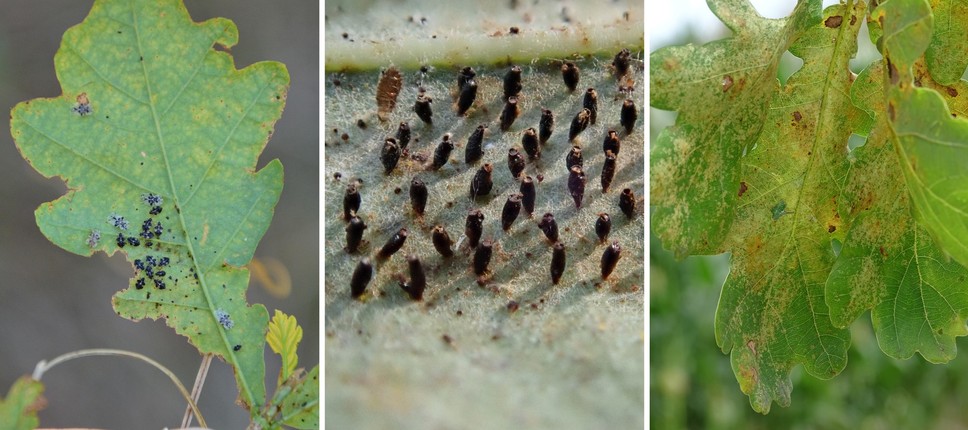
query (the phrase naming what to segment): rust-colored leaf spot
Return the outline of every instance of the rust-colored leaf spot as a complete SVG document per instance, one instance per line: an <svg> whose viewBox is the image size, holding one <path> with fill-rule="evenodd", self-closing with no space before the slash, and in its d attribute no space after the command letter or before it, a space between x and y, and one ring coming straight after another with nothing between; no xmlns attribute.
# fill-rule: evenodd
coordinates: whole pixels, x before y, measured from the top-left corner
<svg viewBox="0 0 968 430"><path fill-rule="evenodd" d="M828 233L832 233L836 231L836 226L832 225L828 225Z"/></svg>
<svg viewBox="0 0 968 430"><path fill-rule="evenodd" d="M958 96L958 92L955 88L951 87L947 87L946 90L949 96L953 97L957 97Z"/></svg>
<svg viewBox="0 0 968 430"><path fill-rule="evenodd" d="M725 75L722 81L722 91L725 92L729 90L733 85L733 78L729 75Z"/></svg>
<svg viewBox="0 0 968 430"><path fill-rule="evenodd" d="M885 250L883 246L880 246L879 249L880 254L887 259L888 255Z"/></svg>
<svg viewBox="0 0 968 430"><path fill-rule="evenodd" d="M895 120L895 110L893 102L890 102L888 106L888 111L891 122Z"/></svg>
<svg viewBox="0 0 968 430"><path fill-rule="evenodd" d="M889 77L892 85L896 85L899 83L900 79L899 75L898 70L894 64L888 59L887 63L889 68Z"/></svg>
<svg viewBox="0 0 968 430"><path fill-rule="evenodd" d="M402 87L402 80L400 72L396 68L392 66L383 72L377 86L377 94L376 94L378 109L378 115L381 121L385 121L388 115L395 107L399 93Z"/></svg>
<svg viewBox="0 0 968 430"><path fill-rule="evenodd" d="M843 21L843 17L841 16L831 16L825 20L824 25L829 28L839 28Z"/></svg>
<svg viewBox="0 0 968 430"><path fill-rule="evenodd" d="M850 20L850 24L851 26L855 25L856 21L856 15L852 15Z"/></svg>
<svg viewBox="0 0 968 430"><path fill-rule="evenodd" d="M795 122L799 122L802 118L802 114L798 111L795 111L793 114L793 118Z"/></svg>
<svg viewBox="0 0 968 430"><path fill-rule="evenodd" d="M741 181L738 193L738 197L742 197L748 189L748 187L745 181Z"/></svg>

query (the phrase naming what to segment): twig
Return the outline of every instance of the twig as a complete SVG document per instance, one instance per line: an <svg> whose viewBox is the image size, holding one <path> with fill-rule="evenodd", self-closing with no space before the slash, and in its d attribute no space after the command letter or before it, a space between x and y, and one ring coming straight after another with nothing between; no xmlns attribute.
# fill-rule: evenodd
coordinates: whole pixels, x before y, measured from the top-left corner
<svg viewBox="0 0 968 430"><path fill-rule="evenodd" d="M207 373L211 363L213 355L211 354L205 354L200 365L193 387L191 394L191 400L197 403L201 393L204 382L207 377ZM181 425L182 428L186 428L191 424L193 407L190 401L186 408Z"/></svg>

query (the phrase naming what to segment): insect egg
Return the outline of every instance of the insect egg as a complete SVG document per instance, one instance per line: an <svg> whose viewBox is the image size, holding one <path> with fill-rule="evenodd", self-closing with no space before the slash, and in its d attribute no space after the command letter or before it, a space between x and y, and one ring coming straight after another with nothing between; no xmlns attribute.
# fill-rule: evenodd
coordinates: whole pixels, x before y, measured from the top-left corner
<svg viewBox="0 0 968 430"><path fill-rule="evenodd" d="M506 131L510 129L511 126L519 114L518 99L515 95L508 98L500 116L500 127L502 131Z"/></svg>
<svg viewBox="0 0 968 430"><path fill-rule="evenodd" d="M549 139L553 131L554 123L554 116L552 111L545 109L541 109L542 114L539 123L539 142L544 145Z"/></svg>
<svg viewBox="0 0 968 430"><path fill-rule="evenodd" d="M504 91L504 99L507 100L518 95L522 88L521 81L522 69L516 65L509 69L508 73L505 75L503 87Z"/></svg>
<svg viewBox="0 0 968 430"><path fill-rule="evenodd" d="M485 128L483 125L479 125L469 138L465 150L465 162L469 164L473 163L483 158L483 140Z"/></svg>
<svg viewBox="0 0 968 430"><path fill-rule="evenodd" d="M558 241L559 236L559 232L557 224L553 214L551 213L545 213L542 218L538 225L548 240L553 243Z"/></svg>
<svg viewBox="0 0 968 430"><path fill-rule="evenodd" d="M349 223L345 229L346 235L346 249L348 253L356 253L362 241L363 232L367 227L361 218L354 216L350 219Z"/></svg>
<svg viewBox="0 0 968 430"><path fill-rule="evenodd" d="M473 199L479 196L485 196L491 192L493 186L492 175L493 166L486 162L475 174L475 175L472 179L470 187L470 197Z"/></svg>
<svg viewBox="0 0 968 430"><path fill-rule="evenodd" d="M608 150L605 154L605 158L602 169L601 178L601 185L603 194L607 192L614 177L615 170L616 158L612 151Z"/></svg>
<svg viewBox="0 0 968 430"><path fill-rule="evenodd" d="M524 170L526 162L524 158L517 149L512 147L508 152L508 167L513 178L518 178Z"/></svg>
<svg viewBox="0 0 968 430"><path fill-rule="evenodd" d="M529 218L533 213L535 208L536 194L535 186L531 176L525 176L521 183L519 190L522 196L522 205Z"/></svg>
<svg viewBox="0 0 968 430"><path fill-rule="evenodd" d="M574 118L571 124L569 132L569 141L573 141L580 133L586 129L590 120L592 114L590 110L584 107Z"/></svg>
<svg viewBox="0 0 968 430"><path fill-rule="evenodd" d="M416 177L414 177L411 182L409 193L412 209L419 215L423 215L425 210L426 205L428 198L428 190L423 181Z"/></svg>
<svg viewBox="0 0 968 430"><path fill-rule="evenodd" d="M506 201L502 211L502 229L506 232L509 230L514 221L518 216L520 212L522 195L520 193L516 193L510 195Z"/></svg>
<svg viewBox="0 0 968 430"><path fill-rule="evenodd" d="M436 225L432 230L432 242L438 253L445 257L450 257L454 254L451 248L452 241L445 229L442 225Z"/></svg>
<svg viewBox="0 0 968 430"><path fill-rule="evenodd" d="M398 232L393 235L384 245L378 253L378 257L382 259L388 258L401 249L408 236L408 232L406 228L401 228Z"/></svg>
<svg viewBox="0 0 968 430"><path fill-rule="evenodd" d="M399 148L394 138L386 138L381 153L381 161L385 170L385 174L391 173L398 163L400 156Z"/></svg>
<svg viewBox="0 0 968 430"><path fill-rule="evenodd" d="M343 199L343 214L344 220L350 220L352 216L358 212L361 204L361 197L356 186L352 184L347 186Z"/></svg>
<svg viewBox="0 0 968 430"><path fill-rule="evenodd" d="M586 179L585 175L580 166L575 165L571 167L567 185L568 185L569 193L572 197L575 203L576 209L580 208L583 198Z"/></svg>
<svg viewBox="0 0 968 430"><path fill-rule="evenodd" d="M411 299L417 301L422 300L422 296L426 286L426 279L423 267L418 257L411 255L407 257L408 267L410 275L410 281L407 283L400 283L401 287L408 293Z"/></svg>
<svg viewBox="0 0 968 430"><path fill-rule="evenodd" d="M482 275L486 272L492 255L493 242L487 239L482 241L475 251L473 262L473 269L475 274Z"/></svg>
<svg viewBox="0 0 968 430"><path fill-rule="evenodd" d="M596 90L593 88L588 88L584 96L583 103L583 107L589 110L590 114L590 120L591 124L595 124L597 119L597 100L598 98Z"/></svg>
<svg viewBox="0 0 968 430"><path fill-rule="evenodd" d="M635 197L633 191L629 188L624 188L619 198L619 206L621 210L628 218L632 218L634 216L635 204Z"/></svg>
<svg viewBox="0 0 968 430"><path fill-rule="evenodd" d="M461 91L466 83L473 80L476 75L475 71L470 67L464 67L458 74L458 91Z"/></svg>
<svg viewBox="0 0 968 430"><path fill-rule="evenodd" d="M612 65L615 70L615 74L617 78L624 76L628 71L630 64L630 52L627 48L622 50L613 58Z"/></svg>
<svg viewBox="0 0 968 430"><path fill-rule="evenodd" d="M414 111L423 122L428 125L432 125L432 111L431 107L432 99L421 92L417 97L414 107Z"/></svg>
<svg viewBox="0 0 968 430"><path fill-rule="evenodd" d="M540 148L536 131L534 128L527 128L522 137L522 145L525 151L528 155L530 160L534 160L540 157Z"/></svg>
<svg viewBox="0 0 968 430"><path fill-rule="evenodd" d="M478 209L471 209L468 214L465 221L465 234L468 238L470 247L478 247L481 236L482 236L484 216L482 212Z"/></svg>
<svg viewBox="0 0 968 430"><path fill-rule="evenodd" d="M623 103L620 116L620 123L625 129L627 134L631 134L633 130L637 117L637 113L634 101L630 99L626 99Z"/></svg>
<svg viewBox="0 0 968 430"><path fill-rule="evenodd" d="M600 242L603 243L607 240L611 229L611 221L609 215L606 213L599 213L597 221L596 219L595 230L596 234Z"/></svg>
<svg viewBox="0 0 968 430"><path fill-rule="evenodd" d="M603 152L610 151L616 155L620 154L619 153L620 147L620 141L617 133L613 130L609 130L604 140L603 145Z"/></svg>
<svg viewBox="0 0 968 430"><path fill-rule="evenodd" d="M476 98L478 86L476 82L472 79L467 81L460 90L457 106L457 112L458 116L463 116L471 106Z"/></svg>
<svg viewBox="0 0 968 430"><path fill-rule="evenodd" d="M410 141L411 137L411 133L410 128L407 122L401 122L397 130L396 135L396 139L400 148L401 149L405 149L408 145Z"/></svg>
<svg viewBox="0 0 968 430"><path fill-rule="evenodd" d="M565 84L569 90L573 92L577 87L580 77L580 69L572 62L566 62L561 68L562 76Z"/></svg>
<svg viewBox="0 0 968 430"><path fill-rule="evenodd" d="M550 269L550 272L553 284L557 285L558 284L565 269L566 259L564 244L561 242L556 242L553 247L553 251Z"/></svg>
<svg viewBox="0 0 968 430"><path fill-rule="evenodd" d="M350 283L351 291L351 296L354 298L359 298L364 292L373 275L373 269L371 264L369 258L364 257L357 265L352 275Z"/></svg>
<svg viewBox="0 0 968 430"><path fill-rule="evenodd" d="M617 241L613 241L611 245L606 248L601 259L601 271L602 279L605 280L612 273L620 258L622 249Z"/></svg>
<svg viewBox="0 0 968 430"><path fill-rule="evenodd" d="M454 148L454 144L450 140L451 134L447 132L442 138L441 142L438 145L435 150L432 163L430 167L433 170L437 170L444 166L447 162L451 153Z"/></svg>
<svg viewBox="0 0 968 430"><path fill-rule="evenodd" d="M578 146L573 146L570 152L566 156L566 166L569 172L573 166L583 167L582 149Z"/></svg>

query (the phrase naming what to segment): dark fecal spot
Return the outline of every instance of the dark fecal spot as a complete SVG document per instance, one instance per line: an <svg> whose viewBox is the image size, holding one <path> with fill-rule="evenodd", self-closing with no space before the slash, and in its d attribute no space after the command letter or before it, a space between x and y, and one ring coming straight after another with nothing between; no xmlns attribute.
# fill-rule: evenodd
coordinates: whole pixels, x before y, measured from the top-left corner
<svg viewBox="0 0 968 430"><path fill-rule="evenodd" d="M342 176L341 172L337 172L335 173L334 174L334 179L338 181L342 178Z"/></svg>
<svg viewBox="0 0 968 430"><path fill-rule="evenodd" d="M357 126L362 129L365 129L367 126L366 122L362 119L359 119L356 123Z"/></svg>
<svg viewBox="0 0 968 430"><path fill-rule="evenodd" d="M740 197L742 197L748 189L748 187L745 181L741 181L738 193L739 198Z"/></svg>
<svg viewBox="0 0 968 430"><path fill-rule="evenodd" d="M888 255L885 250L883 246L880 246L879 249L880 254L884 257L886 258Z"/></svg>
<svg viewBox="0 0 968 430"><path fill-rule="evenodd" d="M955 88L951 87L947 87L946 90L950 97L956 97L958 96L958 92Z"/></svg>
<svg viewBox="0 0 968 430"><path fill-rule="evenodd" d="M839 28L843 21L843 17L841 16L831 16L825 20L824 25L829 28Z"/></svg>
<svg viewBox="0 0 968 430"><path fill-rule="evenodd" d="M402 191L400 187L396 187L394 190L394 194L400 194L401 190Z"/></svg>
<svg viewBox="0 0 968 430"><path fill-rule="evenodd" d="M832 233L836 231L836 226L832 225L828 225L828 233Z"/></svg>
<svg viewBox="0 0 968 430"><path fill-rule="evenodd" d="M729 90L732 87L733 83L733 79L730 75L726 75L723 79L721 84L722 86L722 91L725 92Z"/></svg>
<svg viewBox="0 0 968 430"><path fill-rule="evenodd" d="M799 111L795 111L793 114L794 121L798 122L802 119L802 115Z"/></svg>
<svg viewBox="0 0 968 430"><path fill-rule="evenodd" d="M441 336L443 341L444 342L449 345L452 345L453 341L453 340L449 335L445 334Z"/></svg>
<svg viewBox="0 0 968 430"><path fill-rule="evenodd" d="M509 31L510 31L510 34L519 34L519 30L520 31L518 27L511 27Z"/></svg>
<svg viewBox="0 0 968 430"><path fill-rule="evenodd" d="M342 32L342 38L344 39L348 39L348 33L344 32L343 34Z"/></svg>
<svg viewBox="0 0 968 430"><path fill-rule="evenodd" d="M513 313L519 309L519 306L518 302L512 300L507 303L506 307L508 311Z"/></svg>

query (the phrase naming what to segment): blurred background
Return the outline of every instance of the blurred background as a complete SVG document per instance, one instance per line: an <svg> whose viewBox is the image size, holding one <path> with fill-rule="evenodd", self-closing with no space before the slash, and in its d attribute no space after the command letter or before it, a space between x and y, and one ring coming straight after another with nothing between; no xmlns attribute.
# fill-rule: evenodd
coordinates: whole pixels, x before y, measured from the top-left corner
<svg viewBox="0 0 968 430"><path fill-rule="evenodd" d="M746 395L742 393L730 367L729 358L717 347L714 335L714 318L721 288L729 269L728 255L690 257L677 262L650 232L650 423L652 428L671 429L774 429L847 429L922 428L957 429L968 428L964 410L968 396L968 345L963 337L957 340L962 353L947 365L932 365L917 355L908 360L891 359L879 349L871 325L869 311L857 319L851 327L851 345L846 369L833 379L824 381L806 374L800 366L793 369L792 405L786 409L775 404L766 417L753 411ZM671 44L702 43L729 36L729 32L702 0L685 1L649 3L650 52ZM754 0L753 4L762 15L777 18L787 16L797 3L791 0L781 1ZM879 56L861 29L861 47L852 67L855 73ZM665 127L674 123L675 113L651 109L651 139ZM784 81L803 63L788 53L781 63L778 77ZM826 0L824 6L837 2Z"/></svg>
<svg viewBox="0 0 968 430"><path fill-rule="evenodd" d="M201 359L196 349L162 322L146 320L136 323L117 317L111 306L111 295L126 287L133 270L119 253L110 258L101 253L88 258L67 253L49 242L36 227L33 212L37 206L61 196L67 190L60 178L44 179L23 160L9 136L8 114L4 114L3 130L0 136L0 393L3 397L16 378L32 372L37 362L75 350L87 348L118 348L146 354L172 370L190 390ZM319 362L318 211L319 3L314 1L210 0L185 0L186 6L195 22L219 16L233 20L239 29L240 41L232 50L237 69L265 59L286 63L292 81L286 108L257 167L277 158L284 164L286 182L273 221L254 255L263 262L279 261L289 272L293 289L287 297L275 297L253 278L248 294L249 303L264 303L271 315L276 308L295 316L305 332L299 351L300 364L308 368ZM186 404L165 375L141 362L115 356L74 360L56 367L44 376L48 406L40 415L42 427L149 428L178 427ZM39 97L55 97L61 93L52 62L64 30L83 21L92 4L92 0L4 0L0 21L0 107L7 112L18 102ZM214 360L198 406L212 428L245 428L249 415L234 403L238 393L230 366ZM280 362L267 347L267 387L273 389Z"/></svg>

